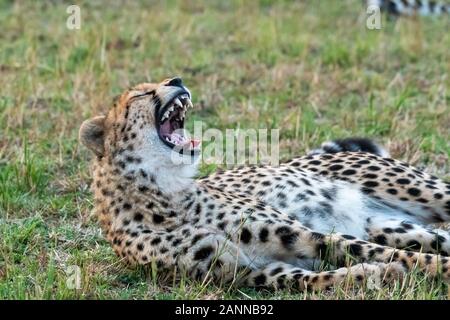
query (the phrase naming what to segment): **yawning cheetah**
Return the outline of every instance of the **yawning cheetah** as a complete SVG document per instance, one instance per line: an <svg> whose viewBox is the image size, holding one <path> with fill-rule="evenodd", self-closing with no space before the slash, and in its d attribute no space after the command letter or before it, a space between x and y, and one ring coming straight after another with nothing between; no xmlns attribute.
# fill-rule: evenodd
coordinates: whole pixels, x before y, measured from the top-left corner
<svg viewBox="0 0 450 320"><path fill-rule="evenodd" d="M200 152L198 142L188 139L176 129L183 128L185 114L192 107L191 94L178 77L158 84L150 83L141 84L123 93L108 114L85 121L80 128L80 141L95 153L92 188L95 194L95 212L108 239L119 256L133 264L153 264L164 270L178 270L194 278L212 277L249 286L281 287L288 285L317 289L330 287L348 277L359 283L369 276L387 279L396 277L415 267L432 275L450 278L449 266L450 240L449 232L429 229L426 224L450 220L450 184L399 161L364 152L320 153L294 159L278 166L254 166L219 172L195 181L196 161L173 162L174 153L185 159L197 160ZM325 257L337 269L330 271L319 271L315 269Z"/></svg>

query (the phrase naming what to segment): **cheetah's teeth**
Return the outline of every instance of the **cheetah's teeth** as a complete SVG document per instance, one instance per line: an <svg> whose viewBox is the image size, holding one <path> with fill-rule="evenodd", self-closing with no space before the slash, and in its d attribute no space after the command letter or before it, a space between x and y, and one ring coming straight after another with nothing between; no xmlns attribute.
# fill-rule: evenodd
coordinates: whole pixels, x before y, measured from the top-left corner
<svg viewBox="0 0 450 320"><path fill-rule="evenodd" d="M174 104L181 108L183 108L183 104L181 102L177 97L174 102Z"/></svg>
<svg viewBox="0 0 450 320"><path fill-rule="evenodd" d="M161 120L162 121L163 121L167 118L168 120L170 113L169 111L166 111L163 116Z"/></svg>

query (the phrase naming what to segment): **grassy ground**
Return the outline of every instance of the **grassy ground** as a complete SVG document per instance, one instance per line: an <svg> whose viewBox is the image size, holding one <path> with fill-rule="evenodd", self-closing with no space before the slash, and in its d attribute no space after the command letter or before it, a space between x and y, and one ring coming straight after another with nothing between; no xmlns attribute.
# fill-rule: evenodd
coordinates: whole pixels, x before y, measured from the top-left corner
<svg viewBox="0 0 450 320"><path fill-rule="evenodd" d="M441 299L447 296L447 286L413 274L406 281L384 289L355 289L347 285L327 293L305 294L287 290L275 293L233 289L184 281L162 285L160 280L145 269L128 269L123 266L103 239L94 218L90 214L92 203L88 187L90 180L88 168L89 153L78 145L77 134L80 123L86 118L107 111L113 97L130 85L143 81L157 81L173 75L181 75L194 94L195 110L189 121L202 120L211 128L281 128L281 154L284 159L301 154L328 138L361 135L374 137L389 147L394 156L410 162L444 178L449 178L450 134L449 90L450 38L448 18L434 19L383 21L382 30L367 30L360 1L309 0L299 1L208 1L208 5L193 1L143 3L80 1L82 21L81 30L71 31L66 28L66 6L57 2L19 1L0 1L0 244L0 299L63 298L240 298L415 299ZM78 291L67 286L72 264L81 269L81 285Z"/></svg>

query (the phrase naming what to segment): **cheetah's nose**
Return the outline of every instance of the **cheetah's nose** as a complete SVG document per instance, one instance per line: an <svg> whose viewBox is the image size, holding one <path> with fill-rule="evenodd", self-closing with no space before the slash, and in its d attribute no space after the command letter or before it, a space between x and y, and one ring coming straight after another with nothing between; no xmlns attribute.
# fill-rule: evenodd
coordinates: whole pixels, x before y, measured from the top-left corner
<svg viewBox="0 0 450 320"><path fill-rule="evenodd" d="M178 77L176 77L174 78L169 81L167 85L169 86L173 86L182 87L182 79Z"/></svg>

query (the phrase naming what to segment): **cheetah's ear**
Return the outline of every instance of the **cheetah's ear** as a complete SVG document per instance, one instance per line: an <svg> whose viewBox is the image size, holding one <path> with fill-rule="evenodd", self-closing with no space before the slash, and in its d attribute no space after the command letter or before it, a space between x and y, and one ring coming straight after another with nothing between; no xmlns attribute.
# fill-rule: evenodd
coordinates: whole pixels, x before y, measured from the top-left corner
<svg viewBox="0 0 450 320"><path fill-rule="evenodd" d="M79 132L79 139L81 142L83 144L92 151L98 156L102 156L104 153L104 138L105 122L106 116L98 116L91 119L84 121L81 126Z"/></svg>

